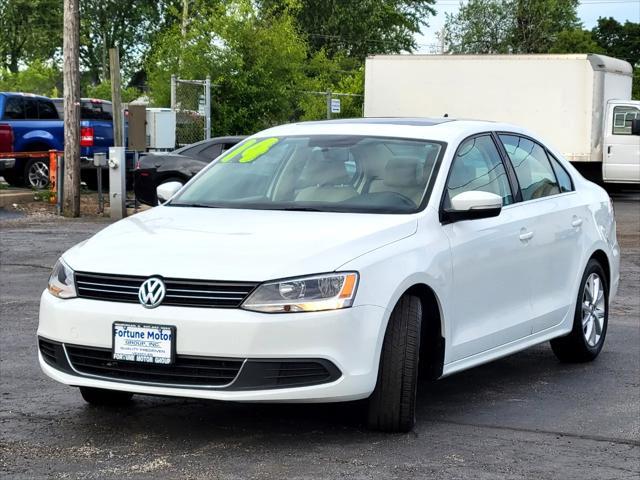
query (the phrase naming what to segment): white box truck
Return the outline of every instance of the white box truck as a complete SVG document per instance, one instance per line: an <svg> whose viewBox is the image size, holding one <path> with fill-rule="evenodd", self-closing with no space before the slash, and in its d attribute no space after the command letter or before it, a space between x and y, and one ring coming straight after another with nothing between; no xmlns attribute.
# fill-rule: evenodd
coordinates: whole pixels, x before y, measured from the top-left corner
<svg viewBox="0 0 640 480"><path fill-rule="evenodd" d="M640 183L640 137L638 133L640 114L640 101L631 101L632 81L632 66L625 61L601 55L587 54L565 55L382 55L366 59L364 117L443 117L500 121L521 125L535 132L558 149L586 176L594 180L615 183Z"/></svg>

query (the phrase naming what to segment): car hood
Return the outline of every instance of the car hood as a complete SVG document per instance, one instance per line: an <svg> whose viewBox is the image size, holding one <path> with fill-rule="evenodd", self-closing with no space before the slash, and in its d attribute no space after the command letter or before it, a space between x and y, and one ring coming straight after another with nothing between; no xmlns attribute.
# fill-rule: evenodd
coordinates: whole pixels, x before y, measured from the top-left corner
<svg viewBox="0 0 640 480"><path fill-rule="evenodd" d="M417 226L416 217L407 215L393 215L200 208L160 206L120 221L108 227L64 254L65 261L76 271L147 276L154 275L177 278L241 281L259 281L332 271L349 261L370 251L414 234Z"/></svg>

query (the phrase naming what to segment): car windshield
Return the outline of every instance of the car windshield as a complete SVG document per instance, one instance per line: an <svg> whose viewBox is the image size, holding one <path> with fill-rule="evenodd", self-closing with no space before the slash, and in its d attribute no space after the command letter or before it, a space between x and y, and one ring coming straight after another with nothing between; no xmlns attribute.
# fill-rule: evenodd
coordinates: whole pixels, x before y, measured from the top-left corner
<svg viewBox="0 0 640 480"><path fill-rule="evenodd" d="M193 181L186 189L170 202L169 206L185 206L256 209L378 213L414 213L424 203L428 188L444 149L443 142L360 136L338 136L321 135L256 138L246 140L225 154Z"/></svg>

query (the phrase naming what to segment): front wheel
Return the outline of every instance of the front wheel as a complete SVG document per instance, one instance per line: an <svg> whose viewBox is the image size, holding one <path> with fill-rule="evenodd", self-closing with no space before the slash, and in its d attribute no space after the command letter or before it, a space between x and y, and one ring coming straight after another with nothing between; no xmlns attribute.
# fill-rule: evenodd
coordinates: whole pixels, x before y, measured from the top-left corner
<svg viewBox="0 0 640 480"><path fill-rule="evenodd" d="M415 409L420 343L420 337L422 314L422 306L419 298L411 295L404 295L397 303L390 317L383 343L376 387L369 399L368 410L368 426L373 429L391 432L409 432L415 424Z"/></svg>
<svg viewBox="0 0 640 480"><path fill-rule="evenodd" d="M133 396L133 393L120 391L103 389L88 387L80 387L80 392L83 398L87 403L98 406L120 406L128 404L131 400Z"/></svg>
<svg viewBox="0 0 640 480"><path fill-rule="evenodd" d="M594 360L598 355L603 347L608 325L608 289L607 278L601 265L597 260L591 259L588 263L582 278L578 295L572 331L566 336L551 340L551 347L558 359L564 362L585 362Z"/></svg>

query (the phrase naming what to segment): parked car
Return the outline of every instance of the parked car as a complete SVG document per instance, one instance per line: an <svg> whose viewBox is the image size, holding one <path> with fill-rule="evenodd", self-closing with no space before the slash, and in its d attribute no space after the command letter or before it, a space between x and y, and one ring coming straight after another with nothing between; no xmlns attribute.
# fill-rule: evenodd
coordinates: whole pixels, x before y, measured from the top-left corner
<svg viewBox="0 0 640 480"><path fill-rule="evenodd" d="M214 159L227 150L231 148L247 137L241 136L231 136L229 137L218 137L191 144L167 153L148 154L140 157L133 174L135 195L139 202L153 206L157 205L158 201L156 193L157 187L168 182L177 182L180 186L184 184Z"/></svg>
<svg viewBox="0 0 640 480"><path fill-rule="evenodd" d="M58 113L62 99L52 99L42 96L11 92L0 92L0 124L4 125L3 129L9 129L13 140L12 151L16 153L33 152L45 152L49 150L64 150L64 130L62 118ZM113 134L110 102L94 99L81 99L81 137L80 144L82 179L91 186L97 183L96 176L92 161L93 155L98 152L108 152L108 148L113 145ZM46 156L24 158L17 155L13 164L0 162L0 173L8 183L17 186L25 185L34 188L45 188L49 181L49 162Z"/></svg>
<svg viewBox="0 0 640 480"><path fill-rule="evenodd" d="M80 115L81 119L80 145L81 149L81 177L90 189L95 189L97 185L97 177L93 163L93 157L95 153L104 153L108 155L108 151L114 144L112 103L110 101L92 98L82 98ZM64 103L61 97L52 99L61 119L64 117ZM108 189L108 175L105 170L103 177L103 183Z"/></svg>
<svg viewBox="0 0 640 480"><path fill-rule="evenodd" d="M367 399L368 425L385 431L408 431L414 423L418 373L435 380L547 341L561 362L594 361L604 345L610 302L618 290L620 253L612 202L604 189L584 179L560 153L524 129L509 124L445 119L365 119L289 124L260 132L230 150L178 191L167 186L160 189L166 203L114 224L64 253L56 264L41 299L38 333L40 365L48 377L79 388L84 399L91 404L124 404L136 393L234 401L327 402Z"/></svg>

